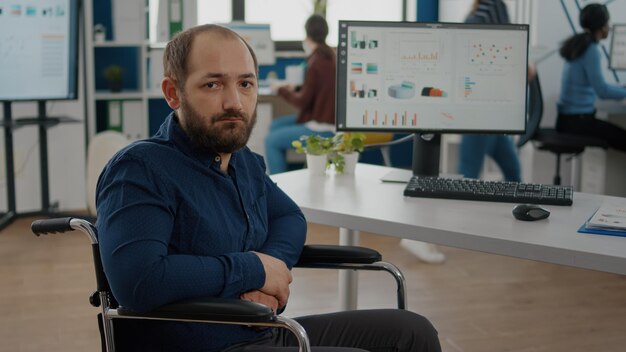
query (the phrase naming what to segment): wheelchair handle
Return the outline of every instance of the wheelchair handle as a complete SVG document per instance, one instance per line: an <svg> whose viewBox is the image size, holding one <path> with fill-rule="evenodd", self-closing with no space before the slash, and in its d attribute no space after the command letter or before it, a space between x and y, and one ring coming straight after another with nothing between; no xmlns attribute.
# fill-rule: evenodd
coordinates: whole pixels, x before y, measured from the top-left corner
<svg viewBox="0 0 626 352"><path fill-rule="evenodd" d="M38 236L42 235L58 233L63 233L67 231L72 231L74 230L70 224L73 218L69 217L63 218L57 218L51 219L35 220L31 225L31 229L34 234Z"/></svg>

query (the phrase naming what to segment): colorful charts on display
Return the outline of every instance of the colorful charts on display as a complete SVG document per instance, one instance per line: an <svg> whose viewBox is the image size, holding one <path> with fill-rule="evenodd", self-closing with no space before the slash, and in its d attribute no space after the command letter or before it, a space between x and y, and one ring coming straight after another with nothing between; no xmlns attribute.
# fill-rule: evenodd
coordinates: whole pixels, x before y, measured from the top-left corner
<svg viewBox="0 0 626 352"><path fill-rule="evenodd" d="M506 132L521 131L525 130L528 41L528 27L524 25L510 25L494 26L459 24L439 24L349 21L340 21L339 44L338 87L340 91L337 104L339 127L374 129L387 128L391 130L414 129L453 131L470 131L491 130Z"/></svg>

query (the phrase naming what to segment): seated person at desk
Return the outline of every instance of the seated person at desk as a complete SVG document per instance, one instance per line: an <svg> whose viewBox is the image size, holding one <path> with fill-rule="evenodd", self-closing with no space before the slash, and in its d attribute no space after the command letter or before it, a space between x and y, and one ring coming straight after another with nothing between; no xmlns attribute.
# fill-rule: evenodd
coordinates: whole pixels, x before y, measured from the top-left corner
<svg viewBox="0 0 626 352"><path fill-rule="evenodd" d="M290 270L301 254L306 234L306 220L298 207L266 174L262 157L250 151L246 144L254 126L257 101L258 68L255 54L240 36L228 29L215 25L201 25L179 33L168 43L164 53L165 75L162 90L168 104L173 110L152 138L136 142L117 153L106 166L99 180L97 190L97 223L103 267L115 296L123 307L142 312L183 299L211 296L244 299L264 304L279 312L283 310L289 299ZM296 318L307 331L313 346L342 346L323 350L328 351L441 351L437 332L426 318L404 309L350 311ZM115 336L130 344L119 349L134 351L282 351L284 347L295 345L295 338L285 329L261 329L243 326L137 320L119 320Z"/></svg>
<svg viewBox="0 0 626 352"><path fill-rule="evenodd" d="M607 38L609 31L609 12L605 5L599 4L588 4L581 10L579 20L584 32L576 34L566 40L560 49L560 55L566 60L563 71L560 96L558 102L558 114L556 129L561 132L590 136L604 139L611 148L626 151L626 130L608 122L597 119L595 115L595 102L597 97L617 100L626 98L626 88L608 84L602 75L599 41Z"/></svg>
<svg viewBox="0 0 626 352"><path fill-rule="evenodd" d="M287 171L285 152L292 147L291 143L304 135L318 134L326 137L333 136L335 129L335 53L325 42L328 31L328 25L323 16L315 14L308 18L305 25L306 37L302 43L307 57L307 69L302 86L297 90L292 86L288 85L272 87L279 95L299 109L299 114L284 116L275 119L271 122L269 133L265 139L266 155L269 170L271 174Z"/></svg>

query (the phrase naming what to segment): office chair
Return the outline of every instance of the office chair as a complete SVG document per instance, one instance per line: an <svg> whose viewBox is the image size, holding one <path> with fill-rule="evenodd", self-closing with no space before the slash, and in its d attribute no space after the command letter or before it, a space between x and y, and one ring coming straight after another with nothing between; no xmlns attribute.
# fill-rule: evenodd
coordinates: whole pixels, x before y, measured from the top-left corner
<svg viewBox="0 0 626 352"><path fill-rule="evenodd" d="M116 131L108 130L96 134L89 142L87 153L86 169L87 205L89 213L92 217L96 217L96 188L98 178L107 163L113 156L116 152L128 145L131 141L123 134Z"/></svg>
<svg viewBox="0 0 626 352"><path fill-rule="evenodd" d="M91 240L97 289L90 297L90 303L95 307L101 307L98 319L102 341L102 351L115 352L116 342L121 343L115 337L113 321L117 319L139 319L239 325L286 328L296 335L300 352L310 352L310 345L306 332L299 323L292 319L274 314L271 308L257 303L242 300L211 297L192 299L166 305L148 313L136 313L119 305L113 296L101 262L96 229L89 221L76 218L54 218L56 219L37 220L32 223L31 229L37 236L48 234L79 230L85 233ZM397 300L399 309L406 309L405 279L399 269L392 264L381 261L382 257L379 252L368 248L351 246L317 245L306 245L295 267L331 269L339 269L387 271L392 274L397 284Z"/></svg>
<svg viewBox="0 0 626 352"><path fill-rule="evenodd" d="M560 168L561 160L561 155L571 155L568 160L582 153L586 147L593 147L608 148L607 143L601 139L573 134L560 132L553 128L540 128L543 112L543 100L541 88L538 75L529 84L528 113L526 132L519 140L517 144L518 149L530 141L540 150L548 151L556 155L556 170L553 182L556 186L561 184Z"/></svg>

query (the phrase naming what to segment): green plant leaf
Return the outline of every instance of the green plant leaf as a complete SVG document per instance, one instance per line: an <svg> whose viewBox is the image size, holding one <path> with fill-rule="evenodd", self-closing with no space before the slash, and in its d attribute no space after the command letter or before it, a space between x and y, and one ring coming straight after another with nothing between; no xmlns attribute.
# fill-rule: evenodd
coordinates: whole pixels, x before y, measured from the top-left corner
<svg viewBox="0 0 626 352"><path fill-rule="evenodd" d="M123 69L120 65L109 65L104 69L103 73L106 80L110 82L115 81L122 81Z"/></svg>
<svg viewBox="0 0 626 352"><path fill-rule="evenodd" d="M301 136L299 140L295 141L292 141L292 146L301 152L312 155L324 155L329 153L333 151L334 144L332 137L323 137L315 134L307 136Z"/></svg>
<svg viewBox="0 0 626 352"><path fill-rule="evenodd" d="M343 153L347 154L355 152L362 152L364 148L365 144L364 142L366 138L363 133L338 133L333 139L334 144L335 142L334 150Z"/></svg>
<svg viewBox="0 0 626 352"><path fill-rule="evenodd" d="M305 153L305 149L303 147L302 143L298 140L293 140L291 144L295 149L297 153Z"/></svg>
<svg viewBox="0 0 626 352"><path fill-rule="evenodd" d="M340 153L334 153L333 157L331 159L332 163L335 165L335 169L336 173L341 174L344 172L345 164L345 160L344 156Z"/></svg>

